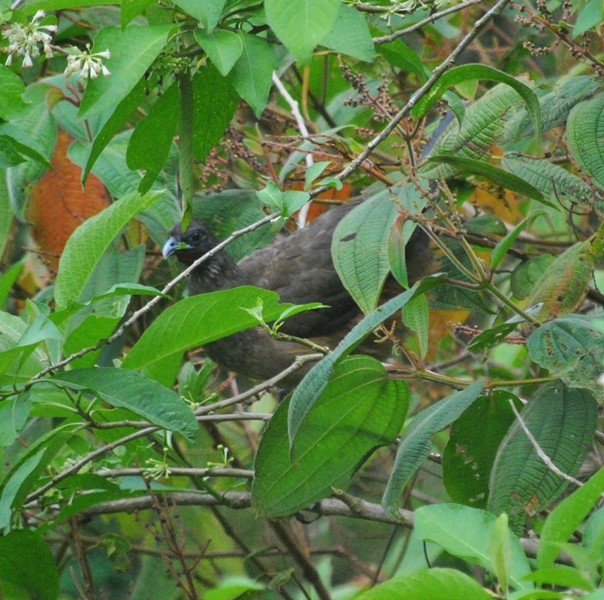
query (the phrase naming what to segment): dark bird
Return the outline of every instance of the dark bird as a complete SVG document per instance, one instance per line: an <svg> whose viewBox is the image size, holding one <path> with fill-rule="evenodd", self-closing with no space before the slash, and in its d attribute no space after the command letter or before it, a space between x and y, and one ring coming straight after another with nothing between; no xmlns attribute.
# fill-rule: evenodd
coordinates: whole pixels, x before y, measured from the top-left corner
<svg viewBox="0 0 604 600"><path fill-rule="evenodd" d="M310 339L323 346L333 348L363 315L342 284L332 261L331 246L334 230L342 218L359 203L353 202L328 210L307 226L263 248L256 250L237 263L223 249L192 271L189 282L189 294L196 294L232 288L243 285L251 285L277 292L282 302L298 304L321 302L330 308L304 312L286 320L280 331L289 335ZM296 356L313 352L307 346L294 342L275 339L259 326L204 345L204 349L210 358L228 370L253 379L268 379L292 364ZM179 225L175 226L163 248L163 255L166 259L173 254L184 264L190 264L216 246L219 240L201 221L193 220L184 234ZM432 253L429 249L427 236L418 228L405 248L409 278L412 283L424 275L430 270ZM385 345L366 342L361 351L384 358ZM393 279L387 283L391 296L402 291ZM303 371L293 375L286 383L295 383L303 376Z"/></svg>

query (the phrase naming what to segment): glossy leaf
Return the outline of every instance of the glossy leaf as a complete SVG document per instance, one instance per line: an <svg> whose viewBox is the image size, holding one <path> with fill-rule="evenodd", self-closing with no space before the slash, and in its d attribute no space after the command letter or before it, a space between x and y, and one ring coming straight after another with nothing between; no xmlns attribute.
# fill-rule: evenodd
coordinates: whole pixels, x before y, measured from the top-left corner
<svg viewBox="0 0 604 600"><path fill-rule="evenodd" d="M211 32L217 24L227 0L176 0L175 4L200 21L206 31Z"/></svg>
<svg viewBox="0 0 604 600"><path fill-rule="evenodd" d="M481 395L483 387L483 381L476 381L465 389L455 393L435 403L416 416L405 430L400 441L394 466L383 497L383 505L392 513L400 507L402 492L414 474L421 466L431 450L431 436L454 422Z"/></svg>
<svg viewBox="0 0 604 600"><path fill-rule="evenodd" d="M241 38L238 34L228 30L218 29L210 33L199 31L194 31L195 39L206 53L214 65L221 75L226 77L232 69L242 53L243 49L243 42Z"/></svg>
<svg viewBox="0 0 604 600"><path fill-rule="evenodd" d="M511 528L516 531L522 531L526 518L546 508L567 488L569 482L552 471L538 454L532 442L527 436L519 422L515 421L500 446L491 471L488 509L496 514L505 512L509 515ZM596 426L597 404L592 395L582 390L569 389L559 382L552 382L541 387L520 413L520 417L542 450L561 471L571 476L576 475L592 442Z"/></svg>
<svg viewBox="0 0 604 600"><path fill-rule="evenodd" d="M356 356L348 358L338 365L331 380L298 432L295 456L290 459L287 432L287 404L281 403L262 438L256 458L253 492L255 506L264 515L272 518L291 514L330 494L332 486L345 487L354 473L376 448L394 441L400 430L407 408L408 391L405 382L389 380L385 369L378 361L366 356Z"/></svg>
<svg viewBox="0 0 604 600"><path fill-rule="evenodd" d="M147 378L139 373L127 369L105 368L97 367L71 370L47 380L72 389L89 391L112 406L126 408L161 428L180 433L192 441L199 426L191 409L175 392L155 381Z"/></svg>

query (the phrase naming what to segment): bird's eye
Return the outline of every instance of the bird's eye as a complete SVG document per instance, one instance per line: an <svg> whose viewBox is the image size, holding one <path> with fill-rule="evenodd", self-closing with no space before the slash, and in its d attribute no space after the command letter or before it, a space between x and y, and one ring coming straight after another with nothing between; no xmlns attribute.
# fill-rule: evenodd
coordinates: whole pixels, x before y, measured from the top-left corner
<svg viewBox="0 0 604 600"><path fill-rule="evenodd" d="M196 242L200 240L200 233L198 232L194 232L190 234L190 240L194 242Z"/></svg>

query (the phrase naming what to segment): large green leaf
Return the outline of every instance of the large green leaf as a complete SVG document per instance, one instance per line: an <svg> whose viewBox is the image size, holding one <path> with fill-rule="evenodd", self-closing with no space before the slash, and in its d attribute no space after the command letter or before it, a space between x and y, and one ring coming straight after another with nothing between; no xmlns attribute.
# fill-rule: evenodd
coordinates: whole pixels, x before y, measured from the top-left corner
<svg viewBox="0 0 604 600"><path fill-rule="evenodd" d="M211 32L216 26L227 0L176 0L175 4L200 21L206 31Z"/></svg>
<svg viewBox="0 0 604 600"><path fill-rule="evenodd" d="M246 33L242 33L241 38L243 45L241 56L235 64L231 76L235 88L239 94L250 106L257 117L261 115L267 103L270 90L272 86L272 74L277 66L275 55L270 44L262 38Z"/></svg>
<svg viewBox="0 0 604 600"><path fill-rule="evenodd" d="M449 439L442 455L443 482L447 491L453 501L477 508L485 508L487 502L491 467L500 443L514 419L514 414L508 401L512 394L505 391L495 390L488 396L482 396L477 400L452 424Z"/></svg>
<svg viewBox="0 0 604 600"><path fill-rule="evenodd" d="M592 326L590 322L579 316L567 316L546 323L534 331L529 338L527 345L530 358L539 365L551 371L555 376L559 377L570 387L587 389L602 398L602 386L598 383L598 379L604 370L604 333Z"/></svg>
<svg viewBox="0 0 604 600"><path fill-rule="evenodd" d="M596 427L597 404L593 396L586 391L566 388L560 381L543 385L520 413L520 417L541 449L562 472L571 476L575 476L591 445ZM491 473L488 509L497 514L505 512L509 515L511 528L518 532L522 531L526 518L549 506L568 486L568 481L551 470L538 454L532 442L527 436L520 423L516 420L500 445Z"/></svg>
<svg viewBox="0 0 604 600"><path fill-rule="evenodd" d="M0 588L4 589L3 597L34 598L38 600L56 600L59 594L59 574L53 554L45 541L33 531L24 529L12 531L7 535L0 537ZM4 588L3 583L15 586L22 594L13 596Z"/></svg>
<svg viewBox="0 0 604 600"><path fill-rule="evenodd" d="M211 64L193 76L192 86L194 110L193 117L195 122L191 124L193 132L193 153L198 160L203 162L211 150L221 139L232 119L239 102L239 98L230 81L221 75Z"/></svg>
<svg viewBox="0 0 604 600"><path fill-rule="evenodd" d="M490 545L496 525L496 517L486 511L454 504L439 504L421 507L414 512L414 527L418 536L424 540L437 543L452 555L477 564L497 575L496 566L491 558ZM518 539L508 528L506 533L508 537L511 554L509 568L509 579L511 586L519 590L533 589L533 584L524 580L524 576L531 572L531 568Z"/></svg>
<svg viewBox="0 0 604 600"><path fill-rule="evenodd" d="M305 63L309 61L314 49L333 28L340 8L340 0L298 0L294 2L290 0L265 0L266 17L268 24L282 42L298 61Z"/></svg>
<svg viewBox="0 0 604 600"><path fill-rule="evenodd" d="M23 81L20 76L4 65L0 65L0 119L7 121L18 114L22 110L26 109L26 105L22 98L25 88Z"/></svg>
<svg viewBox="0 0 604 600"><path fill-rule="evenodd" d="M59 308L64 307L70 302L78 302L81 297L95 267L113 240L133 217L156 201L160 196L160 192L151 192L143 196L133 193L110 205L107 209L82 223L69 239L60 260L54 291L55 299Z"/></svg>
<svg viewBox="0 0 604 600"><path fill-rule="evenodd" d="M366 62L373 62L376 57L375 49L366 19L362 13L347 5L341 4L338 11L337 16L332 28L329 32L320 42L321 45L340 53L345 54Z"/></svg>
<svg viewBox="0 0 604 600"><path fill-rule="evenodd" d="M349 354L379 325L399 311L412 299L439 284L444 279L439 274L423 279L408 290L382 305L370 313L347 334L333 351L313 367L305 376L295 390L291 400L289 412L289 432L290 442L293 446L294 439L300 426L325 388L337 362Z"/></svg>
<svg viewBox="0 0 604 600"><path fill-rule="evenodd" d="M146 173L140 184L138 189L140 193L146 193L164 167L173 143L173 138L179 122L180 113L178 87L178 83L173 83L156 101L149 110L145 118L139 121L131 136L126 157L128 167L133 170L145 170Z"/></svg>
<svg viewBox="0 0 604 600"><path fill-rule="evenodd" d="M594 98L576 105L570 112L567 123L566 137L572 154L583 171L592 178L595 184L604 190L604 150L602 142L604 135L604 94L599 94Z"/></svg>
<svg viewBox="0 0 604 600"><path fill-rule="evenodd" d="M295 306L290 304L278 304L278 295L274 292L247 286L197 295L184 299L165 310L147 329L125 358L123 366L130 369L142 370L146 375L167 385L172 385L184 351L227 336L242 330L258 325L258 321L248 311L257 307L261 302L263 318L268 322L275 320L287 309ZM300 311L294 310L290 316Z"/></svg>
<svg viewBox="0 0 604 600"><path fill-rule="evenodd" d="M218 29L210 33L197 30L194 34L196 40L206 53L214 65L221 75L227 76L241 55L243 50L243 43L242 39L237 33L227 30Z"/></svg>
<svg viewBox="0 0 604 600"><path fill-rule="evenodd" d="M151 423L167 430L180 433L192 440L198 428L198 424L190 408L177 393L155 381L147 378L140 373L123 368L102 368L98 367L72 370L55 376L47 380L60 386L78 390L87 390L112 406L127 408Z"/></svg>
<svg viewBox="0 0 604 600"><path fill-rule="evenodd" d="M110 51L111 56L105 63L112 76L93 79L88 82L81 104L78 116L82 118L92 116L114 108L132 91L165 46L172 25L137 26L130 25L123 29L116 27L108 27L102 30L96 35L92 52Z"/></svg>
<svg viewBox="0 0 604 600"><path fill-rule="evenodd" d="M416 571L407 574L395 576L391 579L355 596L355 600L407 600L412 599L433 600L489 600L493 597L477 583L475 579L458 570L449 568L431 568Z"/></svg>
<svg viewBox="0 0 604 600"><path fill-rule="evenodd" d="M372 451L378 447L394 441L402 425L407 408L408 391L405 382L389 380L383 366L376 360L366 356L353 356L338 365L330 382L299 431L296 440L296 454L293 460L289 456L287 429L287 406L285 402L279 406L262 438L255 462L255 477L253 489L254 503L261 513L270 518L287 515L307 506L329 494L332 486L343 487Z"/></svg>
<svg viewBox="0 0 604 600"><path fill-rule="evenodd" d="M394 466L383 497L383 503L389 511L394 512L400 507L403 490L417 470L423 464L431 449L431 436L452 423L481 395L483 388L483 381L476 381L465 389L455 393L437 402L417 415L406 429L400 441Z"/></svg>

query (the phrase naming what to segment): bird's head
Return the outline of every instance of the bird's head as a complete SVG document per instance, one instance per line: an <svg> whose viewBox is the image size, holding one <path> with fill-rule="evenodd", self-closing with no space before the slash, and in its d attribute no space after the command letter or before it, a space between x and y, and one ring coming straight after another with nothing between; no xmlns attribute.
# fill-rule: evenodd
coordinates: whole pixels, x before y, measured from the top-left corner
<svg viewBox="0 0 604 600"><path fill-rule="evenodd" d="M165 259L174 254L181 263L190 264L213 248L218 244L218 240L210 230L201 222L197 220L192 220L189 225L186 231L183 232L180 225L176 225L170 232L170 236L164 245L162 250L162 254Z"/></svg>

